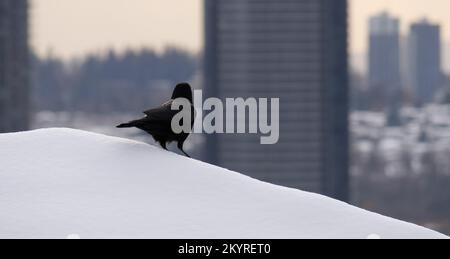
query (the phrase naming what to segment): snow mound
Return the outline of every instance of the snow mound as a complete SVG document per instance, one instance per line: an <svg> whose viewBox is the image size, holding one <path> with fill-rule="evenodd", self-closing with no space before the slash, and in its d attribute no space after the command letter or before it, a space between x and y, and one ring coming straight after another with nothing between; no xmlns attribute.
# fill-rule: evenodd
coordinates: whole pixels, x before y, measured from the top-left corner
<svg viewBox="0 0 450 259"><path fill-rule="evenodd" d="M70 129L44 129L28 132L0 134L0 238L222 238L375 238L445 238L445 236L421 227L372 213L320 195L309 193L265 183L234 172L175 154L143 143Z"/></svg>

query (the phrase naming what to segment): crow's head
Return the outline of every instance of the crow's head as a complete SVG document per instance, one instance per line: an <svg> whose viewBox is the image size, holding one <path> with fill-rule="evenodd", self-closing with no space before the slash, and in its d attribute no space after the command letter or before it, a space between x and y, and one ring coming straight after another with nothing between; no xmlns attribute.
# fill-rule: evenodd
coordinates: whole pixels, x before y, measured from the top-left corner
<svg viewBox="0 0 450 259"><path fill-rule="evenodd" d="M173 92L171 99L181 98L185 98L189 100L192 104L193 100L191 86L187 83L180 83L178 84L177 84Z"/></svg>

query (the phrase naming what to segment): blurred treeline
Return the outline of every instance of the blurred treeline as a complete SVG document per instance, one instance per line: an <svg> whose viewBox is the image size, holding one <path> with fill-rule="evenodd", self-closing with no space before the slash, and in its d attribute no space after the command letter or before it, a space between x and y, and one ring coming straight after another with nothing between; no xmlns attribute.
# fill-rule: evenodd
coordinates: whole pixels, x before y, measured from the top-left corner
<svg viewBox="0 0 450 259"><path fill-rule="evenodd" d="M89 55L81 60L76 60L69 62L50 56L43 58L32 56L33 73L32 77L33 103L34 111L62 111L95 113L132 112L140 111L151 104L158 103L170 96L173 87L178 81L191 81L198 71L199 61L198 56L178 48L167 48L161 53L146 49L136 51L130 50L120 53L111 50L104 54Z"/></svg>

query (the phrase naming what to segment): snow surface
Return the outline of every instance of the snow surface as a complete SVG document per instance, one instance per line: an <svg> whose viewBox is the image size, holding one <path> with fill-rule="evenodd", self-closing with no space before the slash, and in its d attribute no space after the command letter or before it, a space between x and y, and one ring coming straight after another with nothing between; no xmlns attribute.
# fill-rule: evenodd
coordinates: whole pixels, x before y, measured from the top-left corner
<svg viewBox="0 0 450 259"><path fill-rule="evenodd" d="M369 212L323 196L265 183L234 172L175 154L150 145L123 139L69 129L43 129L29 132L0 134L0 238L253 238L257 239L276 238L445 238L445 236L424 228Z"/></svg>

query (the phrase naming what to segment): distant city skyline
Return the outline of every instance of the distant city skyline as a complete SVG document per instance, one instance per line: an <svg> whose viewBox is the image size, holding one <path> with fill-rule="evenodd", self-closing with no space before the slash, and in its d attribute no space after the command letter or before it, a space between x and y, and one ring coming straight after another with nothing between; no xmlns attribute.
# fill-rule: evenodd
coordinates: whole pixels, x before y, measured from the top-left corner
<svg viewBox="0 0 450 259"><path fill-rule="evenodd" d="M120 49L150 47L160 50L167 45L179 46L197 52L201 50L203 42L203 0L178 1L172 0L97 0L93 1L85 0L31 0L31 44L39 55L46 55L50 50L53 54L67 59L82 56L88 53L103 51L108 48ZM431 5L430 1L418 0L379 0L375 1L359 0L349 0L349 13L350 51L352 55L362 54L366 52L368 34L367 29L368 17L385 10L400 18L401 33L406 34L410 24L425 17L442 26L442 38L445 43L450 42L450 16L446 13L450 8L450 2L446 0L433 0Z"/></svg>

